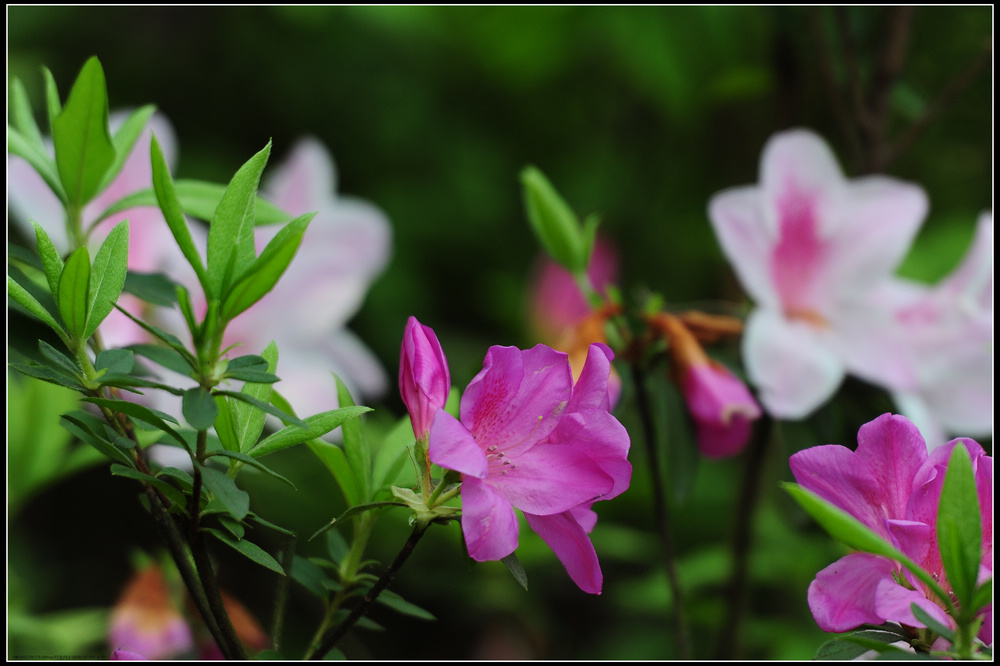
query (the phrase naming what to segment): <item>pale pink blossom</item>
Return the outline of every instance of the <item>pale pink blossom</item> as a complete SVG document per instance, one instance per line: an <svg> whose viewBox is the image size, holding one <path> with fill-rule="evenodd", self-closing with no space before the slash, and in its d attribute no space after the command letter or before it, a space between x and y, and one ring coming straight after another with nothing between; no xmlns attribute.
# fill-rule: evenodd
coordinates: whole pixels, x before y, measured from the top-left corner
<svg viewBox="0 0 1000 666"><path fill-rule="evenodd" d="M763 149L759 185L729 189L713 196L708 213L724 253L756 306L747 321L742 350L751 382L758 387L763 406L777 418L802 418L830 398L848 372L884 386L904 385L912 374L899 342L900 330L876 293L904 257L928 207L923 189L882 175L846 180L829 148L819 136L806 130L791 130L774 135Z"/></svg>

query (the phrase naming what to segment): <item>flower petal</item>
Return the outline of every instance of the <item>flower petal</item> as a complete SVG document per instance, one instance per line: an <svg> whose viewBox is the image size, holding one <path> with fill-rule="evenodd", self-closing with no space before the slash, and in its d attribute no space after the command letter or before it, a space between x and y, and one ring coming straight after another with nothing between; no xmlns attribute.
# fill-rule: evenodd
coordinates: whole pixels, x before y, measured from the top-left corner
<svg viewBox="0 0 1000 666"><path fill-rule="evenodd" d="M758 309L748 317L743 340L743 353L751 382L759 388L760 399L766 409L776 418L797 419L805 417L834 394L844 375L844 366L830 346L826 337L809 324L802 321L790 321L771 311Z"/></svg>
<svg viewBox="0 0 1000 666"><path fill-rule="evenodd" d="M888 559L865 553L852 553L820 571L808 588L808 601L810 609L819 627L826 632L845 632L866 623L880 625L887 618L876 611L875 596L876 585L885 580L892 582L893 563Z"/></svg>
<svg viewBox="0 0 1000 666"><path fill-rule="evenodd" d="M540 515L550 515L566 511L580 504L606 496L615 487L614 479L584 452L572 446L556 443L543 442L516 456L510 456L501 464L491 462L489 478L485 481L513 505L523 511ZM432 429L432 445L434 433Z"/></svg>
<svg viewBox="0 0 1000 666"><path fill-rule="evenodd" d="M926 445L917 427L905 417L889 414L884 414L859 428L856 457L865 463L868 475L873 478L881 492L875 505L881 507L888 519L903 519L906 515L906 507L914 488L914 478L927 458Z"/></svg>
<svg viewBox="0 0 1000 666"><path fill-rule="evenodd" d="M430 429L429 454L432 462L446 469L450 469L477 478L484 479L489 475L486 455L480 445L467 430L465 426L442 409L437 411Z"/></svg>
<svg viewBox="0 0 1000 666"><path fill-rule="evenodd" d="M549 438L550 443L570 446L584 453L598 465L600 469L613 479L612 489L600 498L606 500L615 497L623 492L629 487L632 471L632 467L627 458L630 445L629 435L624 427L615 417L605 411L595 409L573 414L565 414Z"/></svg>
<svg viewBox="0 0 1000 666"><path fill-rule="evenodd" d="M570 511L548 516L540 516L529 513L525 513L528 524L550 547L562 563L573 581L584 591L591 594L600 594L602 589L603 576L595 549L587 534Z"/></svg>
<svg viewBox="0 0 1000 666"><path fill-rule="evenodd" d="M923 592L906 588L900 585L890 578L880 580L876 583L874 593L876 611L878 615L887 620L914 627L925 627L924 623L917 619L911 610L911 604L915 604L944 626L955 628L955 623L945 611L925 596Z"/></svg>
<svg viewBox="0 0 1000 666"><path fill-rule="evenodd" d="M579 377L574 385L572 395L566 409L567 413L582 411L588 409L601 409L608 412L610 408L609 381L611 370L611 362L614 358L614 354L608 346L602 343L594 343L589 346L586 361Z"/></svg>
<svg viewBox="0 0 1000 666"><path fill-rule="evenodd" d="M780 304L770 270L771 249L776 237L776 230L769 228L764 220L761 193L758 187L740 187L726 190L717 194L710 200L708 212L712 225L726 258L732 266L745 290L754 298L761 307L779 308Z"/></svg>
<svg viewBox="0 0 1000 666"><path fill-rule="evenodd" d="M519 527L517 518L512 505L485 483L473 477L464 477L462 485L462 514L461 523L469 555L477 561L490 561L499 560L514 552L517 548Z"/></svg>

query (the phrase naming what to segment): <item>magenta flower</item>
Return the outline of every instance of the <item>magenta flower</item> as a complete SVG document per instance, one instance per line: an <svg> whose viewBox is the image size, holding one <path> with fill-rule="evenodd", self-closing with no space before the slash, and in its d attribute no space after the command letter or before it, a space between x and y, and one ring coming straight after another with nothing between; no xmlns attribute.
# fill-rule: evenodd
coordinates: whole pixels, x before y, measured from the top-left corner
<svg viewBox="0 0 1000 666"><path fill-rule="evenodd" d="M123 648L117 648L112 651L109 660L148 660L146 657L138 653L122 649Z"/></svg>
<svg viewBox="0 0 1000 666"><path fill-rule="evenodd" d="M817 446L794 454L789 463L798 483L858 519L924 568L949 590L937 542L937 511L947 464L954 446L966 446L971 456L982 514L983 554L980 569L980 583L992 575L992 460L977 443L969 439L956 439L929 452L919 430L905 417L885 414L859 429L857 451L838 445ZM914 627L924 627L909 608L913 602L947 627L956 625L923 584L891 559L865 553L851 553L818 573L808 592L809 607L822 630L842 633L866 623L879 624L890 621ZM981 614L989 614L978 636L987 643L992 642L992 606L982 609Z"/></svg>
<svg viewBox="0 0 1000 666"><path fill-rule="evenodd" d="M802 418L832 396L847 371L884 386L905 385L910 371L898 340L899 329L875 292L890 276L907 251L928 207L925 194L919 187L879 175L846 181L828 147L818 135L804 130L792 130L774 135L765 146L761 161L759 185L726 190L713 196L708 212L722 249L747 292L755 299L757 307L748 319L742 347L750 380L760 389L761 400L768 411L778 418Z"/></svg>
<svg viewBox="0 0 1000 666"><path fill-rule="evenodd" d="M194 645L193 635L184 617L174 604L163 573L158 566L151 565L135 573L112 610L109 623L108 643L117 647L116 652L137 653L145 659L157 660L175 657L192 649Z"/></svg>
<svg viewBox="0 0 1000 666"><path fill-rule="evenodd" d="M439 409L430 430L430 458L437 465L462 473L462 526L470 556L478 561L499 560L517 550L519 523L514 508L522 509L528 522L557 555L576 584L588 593L600 593L603 579L596 553L587 535L597 520L590 507L594 501L613 498L628 488L632 470L627 458L630 438L621 424L609 413L608 381L612 353L605 345L594 344L575 387L566 354L541 345L525 351L512 347L493 346L487 354L482 371L470 382L460 404L460 421Z"/></svg>
<svg viewBox="0 0 1000 666"><path fill-rule="evenodd" d="M976 436L989 436L992 432L993 402L993 224L992 213L981 214L972 245L966 257L952 273L932 288L899 279L894 281L895 300L888 303L894 309L897 321L905 332L905 343L911 354L914 376L912 384L895 387L893 398L902 411L919 426L929 443L945 441L946 433L964 433Z"/></svg>
<svg viewBox="0 0 1000 666"><path fill-rule="evenodd" d="M417 440L426 440L436 412L446 404L450 387L450 376L446 358L434 331L430 328L419 323L417 318L410 316L404 334L400 359L399 384L401 395L410 415L412 427Z"/></svg>
<svg viewBox="0 0 1000 666"><path fill-rule="evenodd" d="M123 211L101 222L88 232L88 245L92 254L115 225L125 219L129 220L129 270L143 273L160 272L171 274L177 282L194 281L194 275L177 247L159 209L144 207ZM57 197L28 163L19 157L8 155L8 188L10 209L28 236L34 237L29 221L34 221L43 227L61 254L66 255L71 249L65 223L65 214ZM82 215L85 232L109 206L125 196L153 186L150 152L151 135L155 134L168 164L172 163L176 153L174 133L171 125L164 115L156 112L151 118L145 130L137 141L118 175L109 186L84 208ZM108 348L149 341L148 334L117 310L113 310L99 328L104 343ZM124 292L119 302L128 312L141 313L144 305L138 298ZM114 131L127 119L128 113L117 112L110 115L110 128Z"/></svg>

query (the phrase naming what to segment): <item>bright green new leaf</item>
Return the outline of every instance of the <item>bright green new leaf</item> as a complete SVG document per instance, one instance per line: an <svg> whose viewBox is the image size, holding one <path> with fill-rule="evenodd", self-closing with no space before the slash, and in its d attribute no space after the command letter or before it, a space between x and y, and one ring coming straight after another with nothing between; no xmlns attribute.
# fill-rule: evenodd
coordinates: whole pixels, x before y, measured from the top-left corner
<svg viewBox="0 0 1000 666"><path fill-rule="evenodd" d="M216 390L214 394L227 396L253 405L278 418L284 423L292 427L299 428L307 428L306 423L295 416L273 405L257 399L249 394L239 392L220 390Z"/></svg>
<svg viewBox="0 0 1000 666"><path fill-rule="evenodd" d="M207 289L208 281L206 272L190 234L181 204L178 199L166 162L159 144L154 136L151 142L151 152L152 174L156 203L160 208L175 240L185 258L194 270L202 286Z"/></svg>
<svg viewBox="0 0 1000 666"><path fill-rule="evenodd" d="M87 423L85 417L94 417L83 412L73 412L73 413L61 415L60 422L65 429L109 458L114 461L133 468L135 464L127 454L107 441L103 435L96 434Z"/></svg>
<svg viewBox="0 0 1000 666"><path fill-rule="evenodd" d="M30 377L44 381L48 383L79 391L87 390L85 386L74 378L67 376L64 372L55 370L47 366L32 364L24 364L11 361L9 367Z"/></svg>
<svg viewBox="0 0 1000 666"><path fill-rule="evenodd" d="M344 449L353 471L362 502L370 502L372 495L372 465L370 449L361 419L351 419L344 423L342 428ZM338 394L338 401L342 409L349 409L355 405L354 401L347 387L338 377L334 376L337 384ZM363 411L370 411L367 407Z"/></svg>
<svg viewBox="0 0 1000 666"><path fill-rule="evenodd" d="M49 237L42 227L32 220L32 223L36 237L36 243L48 284L52 294L57 293L59 278L62 273L64 266L61 256Z"/></svg>
<svg viewBox="0 0 1000 666"><path fill-rule="evenodd" d="M250 404L233 400L230 404L231 427L237 446L233 449L247 454L257 444L264 427L266 416L266 411ZM245 364L256 358L263 362L263 369L271 373L275 370L278 359L278 348L273 340L264 350L261 357L239 357L231 361L227 373L235 368L238 373ZM271 382L264 383L246 383L242 389L242 393L264 403L269 403L273 389Z"/></svg>
<svg viewBox="0 0 1000 666"><path fill-rule="evenodd" d="M180 355L191 370L197 370L197 360L185 347L181 340L171 334L138 319L116 304L115 307L142 328L165 343L179 355ZM143 354L148 357L153 358L148 354ZM154 358L153 360L159 361L159 359ZM171 367L169 364L164 367Z"/></svg>
<svg viewBox="0 0 1000 666"><path fill-rule="evenodd" d="M10 82L9 105L9 113L14 125L24 138L39 151L44 153L46 149L40 131L36 122L26 90L18 78L14 77Z"/></svg>
<svg viewBox="0 0 1000 666"><path fill-rule="evenodd" d="M28 312L52 328L68 346L69 338L66 332L63 328L42 304L23 287L10 276L8 274L8 296Z"/></svg>
<svg viewBox="0 0 1000 666"><path fill-rule="evenodd" d="M208 466L200 466L204 484L222 504L228 513L238 520L242 520L248 514L250 501L249 494L237 487L235 481L222 472Z"/></svg>
<svg viewBox="0 0 1000 666"><path fill-rule="evenodd" d="M64 205L67 201L67 196L54 162L49 155L35 146L16 129L8 125L8 138L7 149L9 153L24 158L42 178Z"/></svg>
<svg viewBox="0 0 1000 666"><path fill-rule="evenodd" d="M542 245L550 256L574 275L586 270L585 244L578 218L540 170L530 165L522 171L521 175L528 218L535 233Z"/></svg>
<svg viewBox="0 0 1000 666"><path fill-rule="evenodd" d="M98 191L104 191L121 171L135 144L156 108L154 105L147 105L133 111L113 136L112 141L116 154L115 159L106 173Z"/></svg>
<svg viewBox="0 0 1000 666"><path fill-rule="evenodd" d="M246 272L235 284L224 301L222 309L222 317L228 322L257 302L272 289L287 268L298 249L307 226L316 213L310 213L297 218L280 230Z"/></svg>
<svg viewBox="0 0 1000 666"><path fill-rule="evenodd" d="M97 58L92 56L85 64L75 82L66 104L52 125L52 131L57 169L70 206L80 209L98 194L107 172L116 159L116 152L109 133L109 120L108 101L103 70Z"/></svg>
<svg viewBox="0 0 1000 666"><path fill-rule="evenodd" d="M232 420L230 412L230 404L228 398L221 396L213 396L218 409L218 413L214 425L216 433L224 449L230 451L239 451L239 444L232 426Z"/></svg>
<svg viewBox="0 0 1000 666"><path fill-rule="evenodd" d="M75 342L71 347L78 347L89 336L85 335L90 277L90 260L88 251L84 246L74 251L67 260L59 280L59 285L56 298L61 318L71 339Z"/></svg>
<svg viewBox="0 0 1000 666"><path fill-rule="evenodd" d="M56 118L62 113L62 106L57 86L54 78L49 69L43 66L42 71L45 84L46 102L46 109L48 117L50 131L54 127Z"/></svg>
<svg viewBox="0 0 1000 666"><path fill-rule="evenodd" d="M127 221L123 221L114 227L100 247L94 260L88 292L87 318L84 337L89 338L113 309L121 294L126 280L129 243L129 229Z"/></svg>
<svg viewBox="0 0 1000 666"><path fill-rule="evenodd" d="M209 229L207 248L208 295L220 300L226 298L231 287L255 261L254 234L256 194L261 174L269 156L272 145L270 141L265 147L240 168L231 181L216 210Z"/></svg>
<svg viewBox="0 0 1000 666"><path fill-rule="evenodd" d="M982 555L981 548L982 537L981 516L975 478L969 454L965 446L960 444L955 446L950 458L941 492L937 524L937 533L943 566L948 580L965 615L976 611L972 604L972 599L975 589Z"/></svg>
<svg viewBox="0 0 1000 666"><path fill-rule="evenodd" d="M54 369L77 381L81 381L81 370L75 361L50 345L43 340L39 340L39 349L42 355L51 362Z"/></svg>
<svg viewBox="0 0 1000 666"><path fill-rule="evenodd" d="M346 503L350 506L356 506L360 504L359 493L350 464L343 450L340 446L317 439L311 439L305 443L323 463L333 476L345 499Z"/></svg>
<svg viewBox="0 0 1000 666"><path fill-rule="evenodd" d="M214 398L209 391L201 387L195 387L184 392L182 403L182 413L189 424L197 430L206 430L214 424L219 411Z"/></svg>
<svg viewBox="0 0 1000 666"><path fill-rule="evenodd" d="M347 423L364 413L372 411L370 407L358 406L348 406L315 415L304 419L305 429L297 426L289 426L267 437L248 452L252 457L258 458L312 439L322 436Z"/></svg>

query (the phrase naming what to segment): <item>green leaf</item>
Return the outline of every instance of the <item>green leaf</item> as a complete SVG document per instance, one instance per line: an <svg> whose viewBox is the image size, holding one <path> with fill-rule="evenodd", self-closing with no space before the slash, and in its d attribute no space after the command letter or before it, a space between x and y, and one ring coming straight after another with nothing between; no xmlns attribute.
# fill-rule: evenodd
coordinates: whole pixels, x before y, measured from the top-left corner
<svg viewBox="0 0 1000 666"><path fill-rule="evenodd" d="M66 193L68 203L79 210L97 194L107 172L116 159L116 153L109 134L108 121L108 102L104 74L98 59L92 56L85 64L75 82L65 106L53 122L52 131L58 173Z"/></svg>
<svg viewBox="0 0 1000 666"><path fill-rule="evenodd" d="M992 577L979 586L973 596L973 600L969 607L977 611L992 603Z"/></svg>
<svg viewBox="0 0 1000 666"><path fill-rule="evenodd" d="M49 237L42 227L32 220L35 233L38 250L49 287L52 294L56 294L58 290L59 277L62 273L64 266L61 256Z"/></svg>
<svg viewBox="0 0 1000 666"><path fill-rule="evenodd" d="M171 436L186 449L188 448L187 442L180 434L167 424L166 420L177 423L173 417L158 410L154 410L139 404L127 401L92 397L85 397L84 400L114 411L120 412L151 425Z"/></svg>
<svg viewBox="0 0 1000 666"><path fill-rule="evenodd" d="M67 356L43 340L39 340L39 349L43 357L52 363L52 367L69 378L82 383L81 377L82 373L81 369L73 359Z"/></svg>
<svg viewBox="0 0 1000 666"><path fill-rule="evenodd" d="M11 361L9 365L11 368L28 376L56 385L82 392L87 389L84 385L62 372L58 372L49 367L35 364L25 364Z"/></svg>
<svg viewBox="0 0 1000 666"><path fill-rule="evenodd" d="M327 599L328 593L324 585L324 581L329 580L322 568L317 565L306 558L296 555L293 560L290 572L292 579L302 585L309 591L323 599Z"/></svg>
<svg viewBox="0 0 1000 666"><path fill-rule="evenodd" d="M373 463L373 490L378 491L393 485L401 485L398 481L409 457L408 453L409 449L408 445L412 444L414 439L409 418L405 417L398 421L396 425L383 439Z"/></svg>
<svg viewBox="0 0 1000 666"><path fill-rule="evenodd" d="M112 143L115 150L115 159L105 174L103 181L99 187L98 191L102 191L108 187L121 171L135 144L156 108L154 105L146 105L132 112L119 128L112 139Z"/></svg>
<svg viewBox="0 0 1000 666"><path fill-rule="evenodd" d="M281 566L271 555L255 544L245 539L238 539L231 535L221 531L209 528L204 530L252 561L281 575L286 575Z"/></svg>
<svg viewBox="0 0 1000 666"><path fill-rule="evenodd" d="M197 361L193 355L187 351L183 343L177 337L158 328L144 322L132 315L116 303L115 307L126 316L152 335L164 342L172 349L183 358L188 367L184 374L197 369ZM132 346L133 349L139 346Z"/></svg>
<svg viewBox="0 0 1000 666"><path fill-rule="evenodd" d="M110 372L99 377L99 382L101 386L112 386L126 389L141 394L143 392L134 390L137 387L152 388L168 392L181 397L185 393L184 389L179 388L159 382L138 377L128 374L114 372Z"/></svg>
<svg viewBox="0 0 1000 666"><path fill-rule="evenodd" d="M342 426L358 416L372 410L368 407L360 406L351 406L328 411L309 417L304 420L305 427L289 426L267 437L249 452L252 457L258 458L295 445L324 435L338 427Z"/></svg>
<svg viewBox="0 0 1000 666"><path fill-rule="evenodd" d="M258 469L266 474L283 482L295 489L295 485L285 477L272 470L259 461L245 454L238 451L228 450L223 449L211 452L205 457L221 456L241 461Z"/></svg>
<svg viewBox="0 0 1000 666"><path fill-rule="evenodd" d="M888 645L902 640L907 641L906 637L894 631L887 631L880 628L869 628L855 631L837 637L821 645L814 656L814 660L851 660L872 649L883 650L881 649L898 650L895 646ZM881 648L872 648L872 644L877 644Z"/></svg>
<svg viewBox="0 0 1000 666"><path fill-rule="evenodd" d="M344 524L348 519L371 510L393 506L406 508L408 505L399 501L381 501L352 506L318 530L309 537L309 542L334 527L339 527Z"/></svg>
<svg viewBox="0 0 1000 666"><path fill-rule="evenodd" d="M237 487L235 481L222 472L210 467L198 465L202 474L202 478L205 485L225 508L228 513L238 520L245 518L249 510L250 499L248 493Z"/></svg>
<svg viewBox="0 0 1000 666"><path fill-rule="evenodd" d="M62 105L55 80L49 69L43 66L42 71L45 84L46 102L46 107L50 130L54 126L56 118L62 113Z"/></svg>
<svg viewBox="0 0 1000 666"><path fill-rule="evenodd" d="M186 504L184 495L176 488L172 485L161 479L139 471L135 469L118 464L113 464L110 469L112 475L133 479L148 483L162 491L173 502L182 506Z"/></svg>
<svg viewBox="0 0 1000 666"><path fill-rule="evenodd" d="M188 423L196 430L206 430L214 424L219 411L211 392L201 387L195 387L184 392L182 403L183 414Z"/></svg>
<svg viewBox="0 0 1000 666"><path fill-rule="evenodd" d="M218 437L224 449L231 451L235 451L239 450L239 443L233 430L230 406L229 400L223 396L213 396L218 408L218 413L214 426Z"/></svg>
<svg viewBox="0 0 1000 666"><path fill-rule="evenodd" d="M310 213L297 218L281 229L278 233L268 244L257 259L233 287L223 304L222 315L224 319L231 320L252 306L271 290L287 268L298 249L306 229L315 213Z"/></svg>
<svg viewBox="0 0 1000 666"><path fill-rule="evenodd" d="M543 174L535 167L529 166L522 171L521 175L528 218L535 233L544 248L551 257L572 273L577 274L587 269L584 242L578 218Z"/></svg>
<svg viewBox="0 0 1000 666"><path fill-rule="evenodd" d="M507 568L515 579L517 583L521 585L523 589L528 590L528 585L527 576L522 564L520 562L515 553L512 553L500 560Z"/></svg>
<svg viewBox="0 0 1000 666"><path fill-rule="evenodd" d="M178 301L177 292L178 284L162 273L142 273L129 270L127 274L123 290L134 295L147 302L160 306L171 307Z"/></svg>
<svg viewBox="0 0 1000 666"><path fill-rule="evenodd" d="M849 514L796 484L783 482L779 484L832 536L854 549L882 556L898 561L922 581L950 607L949 612L955 611L948 595L931 575L903 553L895 548L876 533Z"/></svg>
<svg viewBox="0 0 1000 666"><path fill-rule="evenodd" d="M185 258L192 267L202 286L207 289L208 281L206 272L193 241L167 165L158 142L153 136L151 143L152 176L156 203L160 208L173 236Z"/></svg>
<svg viewBox="0 0 1000 666"><path fill-rule="evenodd" d="M134 358L134 352L128 349L112 349L108 350L102 350L95 359L94 365L97 370L107 370L108 374L115 373L128 374L132 372L135 363Z"/></svg>
<svg viewBox="0 0 1000 666"><path fill-rule="evenodd" d="M80 412L74 412L69 414L65 414L60 417L60 422L68 431L112 460L132 468L135 463L131 460L130 456L109 442L103 435L99 435L88 425L86 417L94 418L90 415Z"/></svg>
<svg viewBox="0 0 1000 666"><path fill-rule="evenodd" d="M216 390L214 395L223 395L228 396L255 406L270 414L277 417L283 422L297 428L307 428L306 423L294 416L270 404L259 400L248 394L237 392L220 390Z"/></svg>
<svg viewBox="0 0 1000 666"><path fill-rule="evenodd" d="M370 501L372 496L372 465L370 448L366 439L362 421L351 416L351 420L345 421L342 427L344 450L351 465L362 503ZM335 376L338 392L338 399L341 409L351 409L355 404L346 385L339 378ZM367 407L363 411L371 411ZM354 415L359 416L362 411Z"/></svg>
<svg viewBox="0 0 1000 666"><path fill-rule="evenodd" d="M230 408L231 428L237 444L235 449L243 453L248 453L257 443L263 431L266 417L266 412L258 407L244 402L233 401ZM235 369L237 374L250 372L253 368L271 372L275 370L278 359L278 348L273 340L265 349L262 356L245 356L232 359L227 369L227 376ZM269 405L273 389L270 382L250 382L242 388L241 393Z"/></svg>
<svg viewBox="0 0 1000 666"><path fill-rule="evenodd" d="M174 349L167 347L145 344L134 344L125 348L158 364L175 372L186 375L194 369L185 358L185 357Z"/></svg>
<svg viewBox="0 0 1000 666"><path fill-rule="evenodd" d="M428 611L412 603L405 600L398 594L387 589L382 591L377 600L380 603L403 614L420 619L433 621L437 618Z"/></svg>
<svg viewBox="0 0 1000 666"><path fill-rule="evenodd" d="M59 280L59 286L56 296L60 314L69 335L70 339L78 343L72 346L79 346L88 336L84 334L87 321L87 311L90 277L90 263L89 254L84 246L74 251L67 260Z"/></svg>
<svg viewBox="0 0 1000 666"><path fill-rule="evenodd" d="M296 537L295 533L290 530L284 528L264 519L251 511L248 515L248 520L251 520L259 525L290 537Z"/></svg>
<svg viewBox="0 0 1000 666"><path fill-rule="evenodd" d="M55 331L63 341L69 344L69 337L64 329L40 302L12 278L8 274L8 296L32 315L36 317Z"/></svg>
<svg viewBox="0 0 1000 666"><path fill-rule="evenodd" d="M915 617L928 628L946 639L950 642L955 643L955 638L954 631L939 622L916 603L911 603L911 610Z"/></svg>
<svg viewBox="0 0 1000 666"><path fill-rule="evenodd" d="M7 149L9 153L24 158L42 178L64 205L67 201L67 197L55 165L49 155L35 146L16 129L8 125L8 138Z"/></svg>
<svg viewBox="0 0 1000 666"><path fill-rule="evenodd" d="M311 439L305 443L323 463L332 474L348 505L353 506L360 504L359 494L350 464L342 448L334 444L328 443L318 439Z"/></svg>
<svg viewBox="0 0 1000 666"><path fill-rule="evenodd" d="M89 284L86 327L84 333L84 338L89 338L113 309L121 294L126 279L129 243L129 229L127 221L123 221L114 227L100 247L94 259L92 277Z"/></svg>
<svg viewBox="0 0 1000 666"><path fill-rule="evenodd" d="M254 232L256 193L260 177L271 150L271 141L265 147L240 168L229 184L213 216L208 235L207 258L208 295L221 300L226 298L232 285L240 278L256 258L254 246Z"/></svg>
<svg viewBox="0 0 1000 666"><path fill-rule="evenodd" d="M42 136L35 119L27 93L22 83L17 77L13 77L10 84L9 103L9 112L15 127L29 143L41 152L45 153L45 147Z"/></svg>
<svg viewBox="0 0 1000 666"><path fill-rule="evenodd" d="M961 444L956 444L950 458L941 491L937 523L937 534L943 564L947 578L958 601L958 605L963 611L962 615L971 618L976 609L972 604L982 554L981 549L982 535L980 510L975 478L968 450Z"/></svg>

